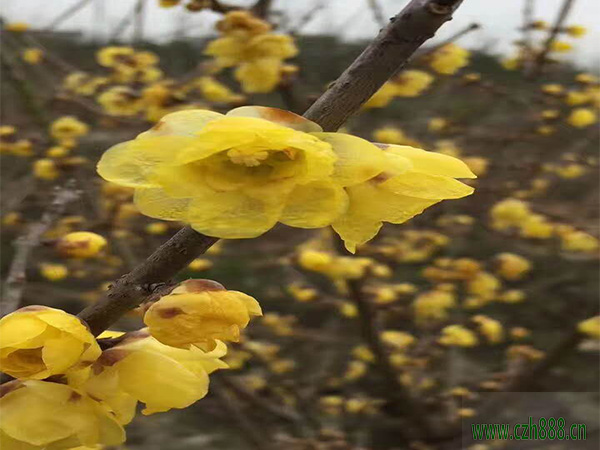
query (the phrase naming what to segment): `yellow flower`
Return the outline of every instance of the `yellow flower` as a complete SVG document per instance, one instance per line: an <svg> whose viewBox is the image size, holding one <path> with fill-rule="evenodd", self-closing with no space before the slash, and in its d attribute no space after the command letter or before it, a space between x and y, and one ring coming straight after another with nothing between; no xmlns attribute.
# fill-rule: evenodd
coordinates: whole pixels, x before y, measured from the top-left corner
<svg viewBox="0 0 600 450"><path fill-rule="evenodd" d="M387 144L403 145L412 145L412 140L407 137L402 130L397 128L391 127L384 127L374 131L373 137L376 142Z"/></svg>
<svg viewBox="0 0 600 450"><path fill-rule="evenodd" d="M576 252L593 253L597 251L599 246L599 243L597 238L587 233L580 231L573 231L561 234L561 240L562 248L567 251Z"/></svg>
<svg viewBox="0 0 600 450"><path fill-rule="evenodd" d="M318 296L318 292L314 289L306 287L296 283L292 283L287 288L288 292L298 301L303 302L309 302L315 300Z"/></svg>
<svg viewBox="0 0 600 450"><path fill-rule="evenodd" d="M74 116L63 116L52 123L50 127L50 133L52 137L58 140L77 138L88 133L89 127L84 123L80 121Z"/></svg>
<svg viewBox="0 0 600 450"><path fill-rule="evenodd" d="M166 411L173 408L185 408L205 396L208 392L209 374L227 366L220 358L226 354L227 348L223 342L217 341L215 349L209 353L193 346L188 349L180 349L162 344L151 336L146 328L137 332L126 334L121 342L109 349L104 351L92 369L93 374L82 388L92 396L116 409L118 405L127 404L125 411L129 411L129 405L138 401L145 403L146 408L141 412L146 415Z"/></svg>
<svg viewBox="0 0 600 450"><path fill-rule="evenodd" d="M103 250L107 243L105 238L95 233L91 232L82 231L69 233L61 238L56 244L56 248L59 253L67 257L83 259L90 258L98 255L101 250Z"/></svg>
<svg viewBox="0 0 600 450"><path fill-rule="evenodd" d="M417 322L420 323L434 322L446 319L448 316L448 310L456 305L455 295L452 293L439 290L434 290L425 292L416 297L412 305Z"/></svg>
<svg viewBox="0 0 600 450"><path fill-rule="evenodd" d="M417 70L404 70L390 81L395 89L395 95L399 97L417 97L430 86L434 79L433 76L425 72Z"/></svg>
<svg viewBox="0 0 600 450"><path fill-rule="evenodd" d="M477 315L472 317L472 321L478 324L480 333L485 336L489 343L493 343L491 344L502 342L504 334L502 324L498 321L489 317L482 315Z"/></svg>
<svg viewBox="0 0 600 450"><path fill-rule="evenodd" d="M165 234L168 230L168 224L167 224L163 222L152 222L145 227L146 232L149 234L156 235L160 235Z"/></svg>
<svg viewBox="0 0 600 450"><path fill-rule="evenodd" d="M448 123L446 119L442 118L434 117L436 118L431 118L428 123L428 128L429 130L434 132L441 131L447 128L448 127Z"/></svg>
<svg viewBox="0 0 600 450"><path fill-rule="evenodd" d="M255 35L260 34L267 33L271 28L270 24L254 16L248 10L236 10L227 13L222 20L217 23L217 29L224 34L229 35L239 35L244 36L247 34Z"/></svg>
<svg viewBox="0 0 600 450"><path fill-rule="evenodd" d="M541 89L543 93L550 95L558 95L563 93L564 91L564 87L558 84L545 84L547 85L543 85Z"/></svg>
<svg viewBox="0 0 600 450"><path fill-rule="evenodd" d="M373 353L367 346L363 345L359 345L355 347L354 347L352 351L352 355L356 358L362 361L367 362L374 362L375 360L375 356Z"/></svg>
<svg viewBox="0 0 600 450"><path fill-rule="evenodd" d="M415 337L408 333L400 331L394 330L386 330L381 333L381 338L383 342L391 346L396 350L403 350L414 344L416 340Z"/></svg>
<svg viewBox="0 0 600 450"><path fill-rule="evenodd" d="M583 36L587 33L587 28L582 25L572 25L569 27L567 27L567 34L572 37L577 38Z"/></svg>
<svg viewBox="0 0 600 450"><path fill-rule="evenodd" d="M6 25L5 26L5 30L8 31L16 33L21 33L26 31L29 29L29 25L27 23L21 22L14 22Z"/></svg>
<svg viewBox="0 0 600 450"><path fill-rule="evenodd" d="M283 65L282 61L296 55L298 51L291 37L286 35L279 35L268 33L255 34L251 31L244 30L233 33L228 33L224 36L210 42L205 51L206 54L214 57L218 67L224 68L238 66L234 76L242 83L242 88L245 92L254 93L270 92L275 88L281 79L281 69Z"/></svg>
<svg viewBox="0 0 600 450"><path fill-rule="evenodd" d="M339 310L341 315L348 318L353 318L358 316L358 310L355 304L348 302L342 302L339 306Z"/></svg>
<svg viewBox="0 0 600 450"><path fill-rule="evenodd" d="M349 381L353 381L359 379L365 375L368 368L366 363L362 361L354 360L349 362L346 371L343 376L344 380Z"/></svg>
<svg viewBox="0 0 600 450"><path fill-rule="evenodd" d="M587 84L593 84L598 83L599 80L598 77L588 73L581 73L577 75L576 75L575 79L578 83Z"/></svg>
<svg viewBox="0 0 600 450"><path fill-rule="evenodd" d="M588 93L584 91L569 91L566 96L565 100L567 104L573 106L588 103L591 99Z"/></svg>
<svg viewBox="0 0 600 450"><path fill-rule="evenodd" d="M450 325L442 328L442 335L439 339L438 342L443 345L448 346L471 347L478 345L478 339L474 333L460 325Z"/></svg>
<svg viewBox="0 0 600 450"><path fill-rule="evenodd" d="M225 116L215 112L199 110L183 111L166 116L152 129L133 140L113 147L104 154L98 166L98 173L109 181L136 188L135 201L141 212L151 217L189 222L200 233L223 238L248 238L260 235L280 221L288 225L303 228L320 228L328 225L347 208L348 199L343 187L363 181L383 171L385 156L376 146L356 137L334 133L321 133L318 125L292 113L278 109L258 107L241 107L231 111Z"/></svg>
<svg viewBox="0 0 600 450"><path fill-rule="evenodd" d="M490 299L494 297L501 286L499 279L487 272L478 272L476 276L467 283L467 289L469 293L484 299Z"/></svg>
<svg viewBox="0 0 600 450"><path fill-rule="evenodd" d="M208 101L220 103L239 103L244 100L244 96L232 92L229 88L211 77L201 77L196 82L197 85L202 96Z"/></svg>
<svg viewBox="0 0 600 450"><path fill-rule="evenodd" d="M228 291L218 283L208 280L187 280L181 284L168 295L162 297L147 310L144 316L144 321L153 337L163 343L174 347L187 348L194 344L214 347L216 339L238 342L240 338L240 333L248 324L252 316L261 316L262 312L259 304L254 298L238 291Z"/></svg>
<svg viewBox="0 0 600 450"><path fill-rule="evenodd" d="M520 232L522 236L539 239L548 239L553 235L555 226L548 221L546 217L538 214L530 214L521 225Z"/></svg>
<svg viewBox="0 0 600 450"><path fill-rule="evenodd" d="M196 258L188 265L188 269L194 271L203 271L212 268L213 264L210 260L202 258Z"/></svg>
<svg viewBox="0 0 600 450"><path fill-rule="evenodd" d="M5 450L15 450L72 449L79 446L93 446L97 444L110 445L117 445L125 442L125 432L115 418L113 413L103 405L87 396L82 392L65 385L51 382L31 380L29 381L13 381L2 386L4 394L0 400L0 411L2 418L0 425L0 447Z"/></svg>
<svg viewBox="0 0 600 450"><path fill-rule="evenodd" d="M98 96L97 101L108 114L119 116L130 116L135 115L143 109L143 104L140 96L127 87L123 86L114 86L104 91Z"/></svg>
<svg viewBox="0 0 600 450"><path fill-rule="evenodd" d="M564 53L568 52L572 49L572 45L569 43L561 41L553 41L550 47L550 51L556 52L559 53Z"/></svg>
<svg viewBox="0 0 600 450"><path fill-rule="evenodd" d="M68 276L68 271L67 267L61 264L56 264L44 263L40 265L40 272L42 276L50 281L58 281L63 279Z"/></svg>
<svg viewBox="0 0 600 450"><path fill-rule="evenodd" d="M397 95L397 89L392 82L388 81L366 102L362 105L362 109L381 108L386 107Z"/></svg>
<svg viewBox="0 0 600 450"><path fill-rule="evenodd" d="M162 8L169 8L177 6L180 2L182 0L159 0L159 6Z"/></svg>
<svg viewBox="0 0 600 450"><path fill-rule="evenodd" d="M595 123L598 119L597 113L593 110L588 108L578 108L573 110L567 119L567 122L571 125L578 128L583 128Z"/></svg>
<svg viewBox="0 0 600 450"><path fill-rule="evenodd" d="M600 337L600 316L596 316L590 318L583 321L578 324L578 330L582 333L594 338L599 339Z"/></svg>
<svg viewBox="0 0 600 450"><path fill-rule="evenodd" d="M46 156L50 158L62 158L68 155L70 151L69 149L61 146L54 146L49 148L46 152Z"/></svg>
<svg viewBox="0 0 600 450"><path fill-rule="evenodd" d="M53 160L45 158L36 160L33 164L33 172L36 178L47 180L54 180L60 176L60 172L57 167L55 162Z"/></svg>
<svg viewBox="0 0 600 450"><path fill-rule="evenodd" d="M512 253L502 253L497 256L498 267L497 271L499 275L508 280L519 280L531 270L531 263L523 257Z"/></svg>
<svg viewBox="0 0 600 450"><path fill-rule="evenodd" d="M506 303L519 303L525 300L526 296L524 292L520 290L512 289L514 290L508 290L504 292L497 297L497 300Z"/></svg>
<svg viewBox="0 0 600 450"><path fill-rule="evenodd" d="M491 209L490 214L493 221L493 227L497 229L505 229L514 226L520 225L531 213L529 206L525 202L515 199L509 198L496 203Z"/></svg>
<svg viewBox="0 0 600 450"><path fill-rule="evenodd" d="M44 55L42 50L37 48L28 48L22 51L22 59L26 62L33 65L39 64L42 60Z"/></svg>
<svg viewBox="0 0 600 450"><path fill-rule="evenodd" d="M36 305L22 308L0 319L0 365L2 371L16 378L23 379L42 379L53 375L64 374L70 371L84 369L93 363L100 354L100 349L93 336L79 319L61 310Z"/></svg>
<svg viewBox="0 0 600 450"><path fill-rule="evenodd" d="M468 166L461 161L452 157L411 147L379 144L388 160L387 170L365 182L346 188L350 202L346 212L332 224L335 231L340 235L349 251L354 252L357 245L367 242L376 235L384 222L399 224L405 222L429 207L445 199L453 199L465 197L473 192L473 188L458 181L454 178L476 178Z"/></svg>
<svg viewBox="0 0 600 450"><path fill-rule="evenodd" d="M432 69L441 74L448 75L454 74L461 68L465 66L469 63L470 52L469 51L458 46L456 44L450 43L435 51L431 57L430 65Z"/></svg>

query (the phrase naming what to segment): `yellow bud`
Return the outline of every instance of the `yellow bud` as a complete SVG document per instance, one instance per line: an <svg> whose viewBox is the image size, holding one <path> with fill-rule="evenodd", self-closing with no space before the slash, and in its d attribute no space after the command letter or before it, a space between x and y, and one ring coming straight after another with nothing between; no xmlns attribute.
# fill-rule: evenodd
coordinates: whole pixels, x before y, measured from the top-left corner
<svg viewBox="0 0 600 450"><path fill-rule="evenodd" d="M82 231L80 232L72 232L62 237L56 244L56 248L59 253L66 257L84 259L96 256L103 250L107 243L106 239L95 233Z"/></svg>
<svg viewBox="0 0 600 450"><path fill-rule="evenodd" d="M33 172L36 178L47 180L53 180L59 177L60 173L54 161L50 159L44 159L39 159L34 162L33 168Z"/></svg>
<svg viewBox="0 0 600 450"><path fill-rule="evenodd" d="M40 265L40 272L43 277L50 281L59 281L67 277L69 273L67 267L61 264L44 263Z"/></svg>
<svg viewBox="0 0 600 450"><path fill-rule="evenodd" d="M164 344L176 347L187 348L191 345L213 347L216 339L238 342L240 337L240 331L247 326L252 316L261 316L262 312L259 304L254 298L238 291L228 291L219 284L208 280L188 280L155 303L147 310L144 316L144 321L153 337Z"/></svg>

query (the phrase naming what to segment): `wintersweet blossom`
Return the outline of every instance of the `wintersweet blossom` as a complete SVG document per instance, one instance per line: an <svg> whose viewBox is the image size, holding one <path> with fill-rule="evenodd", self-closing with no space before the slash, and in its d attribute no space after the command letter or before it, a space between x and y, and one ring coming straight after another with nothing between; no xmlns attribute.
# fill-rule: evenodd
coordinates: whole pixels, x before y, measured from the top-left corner
<svg viewBox="0 0 600 450"><path fill-rule="evenodd" d="M16 380L3 385L3 394L0 400L0 413L2 417L0 424L0 447L4 450L42 450L46 449L61 450L73 449L80 446L117 445L125 442L125 433L113 412L105 405L93 399L81 391L66 385L52 382L34 380L24 381Z"/></svg>
<svg viewBox="0 0 600 450"><path fill-rule="evenodd" d="M338 133L323 133L318 125L293 113L273 108L248 106L234 109L225 115L205 110L182 111L165 116L156 126L132 140L113 147L104 154L98 165L98 173L108 181L135 188L135 203L142 213L151 217L188 222L199 232L220 238L247 238L259 236L279 222L298 228L319 228L332 225L351 251L374 236L384 222L401 223L441 200L464 197L474 190L454 179L476 177L464 163L454 158L410 147L387 145L377 146L354 136Z"/></svg>
<svg viewBox="0 0 600 450"><path fill-rule="evenodd" d="M23 379L42 379L50 376L88 368L99 356L101 351L93 336L79 318L57 309L37 305L22 308L0 319L0 367L2 371L16 378Z"/></svg>
<svg viewBox="0 0 600 450"><path fill-rule="evenodd" d="M228 365L219 359L226 354L227 348L223 342L217 341L214 350L206 352L196 347L181 349L162 344L150 335L146 328L136 332L126 334L119 343L104 352L92 367L92 375L81 388L90 395L102 401L114 409L121 409L121 414L128 419L131 417L130 409L138 400L146 405L142 413L146 415L166 411L173 408L185 408L205 396L208 392L209 374Z"/></svg>

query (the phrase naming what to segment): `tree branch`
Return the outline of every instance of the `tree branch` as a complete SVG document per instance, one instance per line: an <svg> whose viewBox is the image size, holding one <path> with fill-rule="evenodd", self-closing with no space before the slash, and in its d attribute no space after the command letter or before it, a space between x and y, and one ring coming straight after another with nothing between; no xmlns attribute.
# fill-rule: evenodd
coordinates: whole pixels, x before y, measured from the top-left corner
<svg viewBox="0 0 600 450"><path fill-rule="evenodd" d="M413 0L379 35L341 76L334 86L321 96L303 116L318 123L327 131L335 131L369 98L382 86L398 67L404 65L415 50L435 33L438 28L449 19L462 0ZM132 271L116 281L102 300L82 311L78 316L88 323L93 333L97 335L109 327L123 314L139 305L151 292L151 285L168 281L198 256L202 254L219 239L196 233L191 227L187 226L181 230Z"/></svg>
<svg viewBox="0 0 600 450"><path fill-rule="evenodd" d="M415 51L437 31L450 17L463 0L412 0L398 15L391 19L391 23L379 33L375 39L338 79L305 113L305 117L320 124L325 131L335 131L353 114L400 68L404 66Z"/></svg>
<svg viewBox="0 0 600 450"><path fill-rule="evenodd" d="M64 187L58 189L54 199L46 211L38 222L31 225L27 231L23 236L19 237L15 244L16 251L4 285L3 294L0 300L0 315L3 316L19 308L26 282L26 272L29 256L33 250L40 242L43 235L63 212L68 204L78 198L79 194L71 183L67 183Z"/></svg>
<svg viewBox="0 0 600 450"><path fill-rule="evenodd" d="M551 49L552 44L556 39L562 28L562 26L576 0L564 0L563 4L554 25L549 34L544 44L541 52L537 56L528 74L528 77L533 79L540 75L547 60L547 56Z"/></svg>

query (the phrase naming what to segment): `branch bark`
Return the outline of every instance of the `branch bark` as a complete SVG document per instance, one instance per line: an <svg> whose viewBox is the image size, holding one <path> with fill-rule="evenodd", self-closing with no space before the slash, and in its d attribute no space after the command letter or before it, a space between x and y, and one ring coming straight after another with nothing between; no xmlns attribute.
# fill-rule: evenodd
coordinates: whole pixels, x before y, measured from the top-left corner
<svg viewBox="0 0 600 450"><path fill-rule="evenodd" d="M305 113L305 117L320 124L325 131L335 131L369 99L396 71L404 66L415 51L437 31L446 21L450 20L455 9L461 4L463 0L412 0L388 25L338 79Z"/></svg>
<svg viewBox="0 0 600 450"><path fill-rule="evenodd" d="M399 67L404 65L419 46L433 35L438 28L449 19L462 0L413 0L379 35L341 76L334 86L321 96L303 116L318 123L327 131L335 131L369 98L376 92ZM166 282L187 266L193 259L202 254L219 239L205 236L187 226L181 230L132 271L116 281L102 300L82 311L78 316L87 322L95 336L109 327L122 315L142 303L151 293L153 284Z"/></svg>

